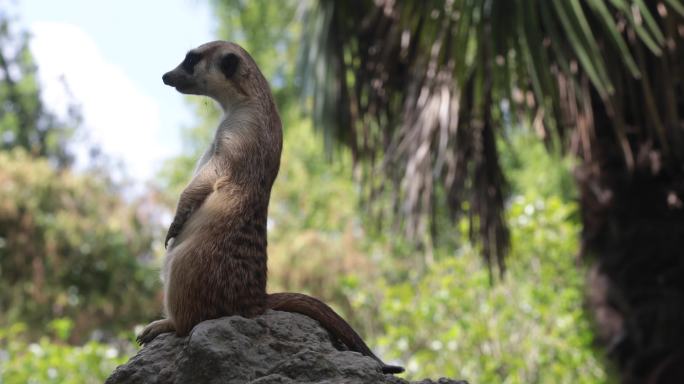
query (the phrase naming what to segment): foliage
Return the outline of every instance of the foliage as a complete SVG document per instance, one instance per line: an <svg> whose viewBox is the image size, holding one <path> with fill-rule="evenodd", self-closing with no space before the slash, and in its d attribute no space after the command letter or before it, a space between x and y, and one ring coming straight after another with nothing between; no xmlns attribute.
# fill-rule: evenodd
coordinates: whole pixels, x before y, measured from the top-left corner
<svg viewBox="0 0 684 384"><path fill-rule="evenodd" d="M349 314L349 303L342 284L347 279L366 279L373 275L375 269L366 252L365 236L358 210L357 191L352 181L348 166L349 157L333 164L327 161L320 147L320 139L314 135L309 121L300 119L290 113L283 115L288 127L285 133L281 170L274 186L269 213L269 290L274 291L301 291L313 293L326 301L335 303Z"/></svg>
<svg viewBox="0 0 684 384"><path fill-rule="evenodd" d="M431 264L424 254L415 252L411 246L403 248L395 238L368 230L368 224L356 211L358 191L352 184L348 158L332 164L327 163L310 125L285 116L288 124L282 170L275 185L270 213L272 224L269 234L269 270L271 290L306 291L323 298L339 309L383 356L406 365L411 378L446 376L464 378L474 382L547 383L580 382L587 383L606 382L608 378L601 356L593 347L593 336L589 320L583 310L583 269L577 263L579 226L575 204L570 202L575 193L567 159L546 153L543 146L528 135L513 135L504 162L507 172L521 175L520 182L511 184L517 196L512 199L506 215L512 234L511 266L505 279L492 286L475 247L467 243L454 250L450 247L437 248Z"/></svg>
<svg viewBox="0 0 684 384"><path fill-rule="evenodd" d="M37 77L37 68L30 53L28 45L29 38L27 33L14 31L7 12L0 9L0 101L0 148L5 150L16 147L21 147L34 156L47 157L62 167L71 164L72 157L68 149L67 142L72 136L74 129L80 124L80 112L72 102L68 107L66 120L62 120L46 109L40 97L40 89Z"/></svg>
<svg viewBox="0 0 684 384"><path fill-rule="evenodd" d="M543 146L527 135L512 136L509 156L517 160L504 159L508 172L527 175L520 184L512 184L516 194L506 212L512 235L511 267L505 279L492 286L475 247L466 243L455 251L450 247L438 248L431 263L423 255L398 245L396 239L367 231L354 209L358 192L351 183L349 168L344 169L344 161L330 165L326 160L309 125L289 119L290 125L285 141L283 168L274 188L271 210L272 227L269 233L270 290L308 291L334 304L384 357L406 364L410 378L445 376L466 378L472 382L553 383L573 382L594 383L608 381L601 355L594 350L590 323L583 309L583 286L584 268L577 268L579 226L575 204L559 196L575 196L574 187L566 190L570 164L546 153Z"/></svg>
<svg viewBox="0 0 684 384"><path fill-rule="evenodd" d="M119 188L104 176L96 173L76 174L66 169L57 170L45 160L35 159L20 148L0 153L0 255L0 324L11 324L18 321L25 321L34 332L43 332L38 326L56 317L68 317L75 321L74 341L88 339L88 333L96 328L103 330L116 330L133 325L142 319L155 317L161 304L153 299L158 289L157 274L143 260L150 261L153 255L152 242L155 229L154 222L145 212L141 202L127 202L121 197Z"/></svg>
<svg viewBox="0 0 684 384"><path fill-rule="evenodd" d="M528 173L529 184L512 184L516 195L511 199L506 215L512 233L511 267L504 279L492 285L475 246L467 242L455 248L448 246L437 247L431 258L423 252L415 252L411 246L401 247L392 236L382 237L372 231L358 230L357 243L366 244L362 248L367 264L336 278L344 300L340 301L337 295L331 297L383 358L404 364L408 368L407 376L413 379L441 376L458 377L474 382L537 383L574 382L593 383L609 381L600 353L594 350L591 325L583 310L583 286L584 268L577 262L579 227L575 204L559 197L564 194L574 195L574 189L562 191L562 184L548 181L569 179L569 163L546 153L541 145L528 135L512 136L509 156L518 160L503 159L507 172L526 173L528 169L536 169L536 163L554 165ZM306 183L312 190L321 182L314 178ZM454 231L467 232L467 224L462 222ZM338 199L334 207L346 204L346 200ZM547 188L538 192L535 186L545 184Z"/></svg>
<svg viewBox="0 0 684 384"><path fill-rule="evenodd" d="M151 247L158 220L148 209L154 198L153 194L143 198L126 197L124 184L112 181L104 158L95 158L88 170L76 172L70 168L72 158L67 143L80 122L78 109L71 103L63 119L46 109L41 100L36 67L28 48L28 34L14 30L5 10L0 10L0 163L0 383L99 383L134 350L130 331L134 324L157 317L161 306L157 273L149 264L156 251ZM110 344L101 344L97 339L110 340Z"/></svg>
<svg viewBox="0 0 684 384"><path fill-rule="evenodd" d="M93 164L88 171L77 173L70 169L71 157L67 143L80 122L78 111L73 105L69 105L66 117L59 118L45 107L41 99L36 66L28 48L29 34L16 30L5 10L0 10L0 132L2 141L0 155L0 327L20 322L27 323L26 335L31 339L44 332L42 326L55 317L66 317L74 322L70 338L72 342L87 340L90 332L98 330L99 338L132 326L143 318L155 317L160 305L154 294L158 288L156 273L148 264L153 254L152 241L157 219L145 211L146 201L123 197L124 186L113 182L107 175L106 163Z"/></svg>
<svg viewBox="0 0 684 384"><path fill-rule="evenodd" d="M544 199L533 195L516 197L507 211L512 234L512 264L505 279L489 289L489 277L481 265L476 249L463 247L454 255L442 255L420 275L410 274L408 279L380 281L375 289L381 299L377 320L383 324L385 332L378 340L386 356L395 358L407 364L409 375L414 378L441 375L465 378L472 382L547 383L603 382L607 377L601 362L592 349L593 337L590 324L582 308L583 296L582 292L583 274L569 255L577 254L578 223L567 220L576 208L554 197ZM356 293L353 304L373 305L366 294ZM373 291L374 286L361 285L356 292Z"/></svg>
<svg viewBox="0 0 684 384"><path fill-rule="evenodd" d="M649 382L680 373L673 372L681 363L682 327L684 289L679 278L684 271L681 249L684 245L684 138L682 129L684 112L684 3L680 0L540 0L320 1L310 3L303 55L309 63L301 69L313 78L314 114L329 137L351 149L361 168L370 210L388 217L398 217L404 224L402 232L419 244L456 233L443 224L444 216L457 220L466 213L471 233L477 234L485 261L503 271L509 233L504 218L508 191L501 168L499 143L515 128L531 126L549 148L569 149L582 160L576 170L582 223L582 254L596 258L600 285L590 287L601 308L603 342L619 365L624 382Z"/></svg>
<svg viewBox="0 0 684 384"><path fill-rule="evenodd" d="M52 327L55 331L55 336L59 341L52 341L48 336L43 336L36 342L25 342L26 325L18 322L7 328L0 328L0 383L7 384L24 384L61 383L65 384L102 383L115 367L125 362L130 348L122 348L112 345L102 344L95 341L90 341L81 346L73 346L63 343L69 336L69 332L63 328L71 323L68 319L55 320L58 325Z"/></svg>
<svg viewBox="0 0 684 384"><path fill-rule="evenodd" d="M539 144L539 139L531 132L526 132L524 128L520 128L499 142L502 166L510 180L511 195L521 195L528 191L533 191L541 198L559 197L564 201L572 201L577 199L577 192L575 182L571 172L576 162L568 156L564 156L556 151L548 151L544 146Z"/></svg>
<svg viewBox="0 0 684 384"><path fill-rule="evenodd" d="M403 233L421 243L440 232L435 215L457 217L464 212L473 216L473 233L480 235L484 259L502 268L508 236L502 215L507 188L499 164L496 138L511 125L532 125L549 145L557 138L591 163L614 151L618 156L608 161L623 163L612 172L632 171L651 150L671 168L676 170L684 157L684 143L681 132L682 94L681 56L683 48L684 4L679 0L645 2L641 0L576 0L472 1L458 0L410 1L321 1L310 3L302 55L308 64L301 68L313 80L314 114L327 136L347 146L363 166L368 197L389 198L395 202L381 214L403 218Z"/></svg>

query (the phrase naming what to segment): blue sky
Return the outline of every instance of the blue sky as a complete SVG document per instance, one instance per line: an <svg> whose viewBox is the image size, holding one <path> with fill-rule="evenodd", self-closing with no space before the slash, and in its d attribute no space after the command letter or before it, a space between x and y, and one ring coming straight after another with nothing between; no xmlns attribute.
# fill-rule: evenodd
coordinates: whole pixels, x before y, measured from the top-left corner
<svg viewBox="0 0 684 384"><path fill-rule="evenodd" d="M193 124L194 118L183 97L161 83L162 74L176 66L182 59L186 51L214 38L215 22L212 17L208 0L107 0L99 1L77 0L20 0L15 10L19 20L34 36L31 47L38 64L45 100L58 111L65 98L60 77L64 77L71 93L81 105L85 119L84 130L90 141L100 144L106 154L122 160L130 175L140 181L151 177L163 159L178 153L181 147L179 128Z"/></svg>

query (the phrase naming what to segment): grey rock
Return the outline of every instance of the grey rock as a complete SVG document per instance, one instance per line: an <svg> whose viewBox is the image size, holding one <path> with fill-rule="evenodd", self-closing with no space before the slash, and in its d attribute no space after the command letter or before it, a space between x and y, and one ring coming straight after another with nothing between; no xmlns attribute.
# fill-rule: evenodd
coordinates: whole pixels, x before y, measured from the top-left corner
<svg viewBox="0 0 684 384"><path fill-rule="evenodd" d="M306 383L381 383L408 384L406 380L381 373L380 366L375 360L355 352L338 350L334 347L328 334L317 322L303 315L276 311L267 311L264 315L251 319L235 316L206 321L197 325L188 337L181 338L171 334L162 334L143 348L125 364L118 367L107 380L105 384L217 383L283 384ZM424 384L462 384L466 382L442 378L437 381L425 380L418 382Z"/></svg>

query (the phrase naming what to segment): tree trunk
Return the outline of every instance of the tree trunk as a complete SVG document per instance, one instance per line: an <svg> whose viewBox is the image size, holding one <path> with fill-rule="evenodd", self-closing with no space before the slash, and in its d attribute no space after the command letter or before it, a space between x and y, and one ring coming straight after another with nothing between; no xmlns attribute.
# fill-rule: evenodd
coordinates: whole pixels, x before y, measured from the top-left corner
<svg viewBox="0 0 684 384"><path fill-rule="evenodd" d="M595 317L600 341L606 345L609 357L616 363L624 383L684 383L684 205L684 173L681 162L667 158L645 138L630 137L631 146L636 149L636 163L633 171L628 170L604 111L600 106L594 105L596 134L591 160L586 160L577 170L583 226L582 242L583 254L591 256L596 263L589 277L589 304Z"/></svg>

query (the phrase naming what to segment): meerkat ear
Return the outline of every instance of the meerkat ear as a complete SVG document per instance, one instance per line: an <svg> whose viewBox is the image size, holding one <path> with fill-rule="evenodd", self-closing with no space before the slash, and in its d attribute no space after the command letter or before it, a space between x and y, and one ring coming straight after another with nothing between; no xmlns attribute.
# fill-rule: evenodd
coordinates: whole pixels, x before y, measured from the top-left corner
<svg viewBox="0 0 684 384"><path fill-rule="evenodd" d="M230 78L236 73L240 59L235 53L230 53L225 55L221 58L220 65L221 70L227 78Z"/></svg>

